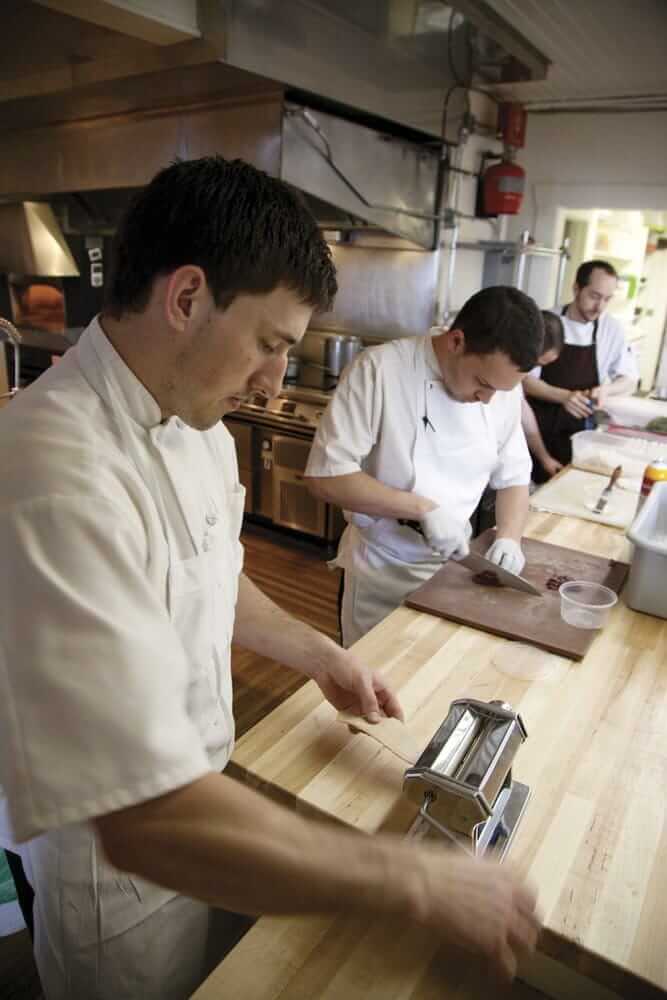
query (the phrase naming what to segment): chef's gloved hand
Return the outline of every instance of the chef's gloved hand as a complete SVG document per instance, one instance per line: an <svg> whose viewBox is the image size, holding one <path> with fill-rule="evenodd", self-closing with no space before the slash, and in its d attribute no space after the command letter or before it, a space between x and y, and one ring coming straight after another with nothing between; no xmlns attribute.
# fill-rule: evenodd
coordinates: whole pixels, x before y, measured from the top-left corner
<svg viewBox="0 0 667 1000"><path fill-rule="evenodd" d="M463 523L451 517L452 516L441 506L425 514L421 519L421 524L425 539L434 551L445 561L449 559L459 560L468 555L469 551L468 539L471 531L469 522Z"/></svg>
<svg viewBox="0 0 667 1000"><path fill-rule="evenodd" d="M520 545L514 540L510 538L497 538L486 552L485 557L509 572L520 575L525 565L525 559Z"/></svg>

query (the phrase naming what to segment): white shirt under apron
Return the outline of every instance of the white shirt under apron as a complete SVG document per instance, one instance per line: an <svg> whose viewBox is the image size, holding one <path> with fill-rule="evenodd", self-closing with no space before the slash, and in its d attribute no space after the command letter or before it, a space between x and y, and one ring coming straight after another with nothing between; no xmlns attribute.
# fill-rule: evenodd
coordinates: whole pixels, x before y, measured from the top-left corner
<svg viewBox="0 0 667 1000"><path fill-rule="evenodd" d="M173 418L161 424L161 411L94 321L63 359L1 412L0 435L3 475L0 485L0 777L7 795L9 824L2 842L19 850L36 892L36 956L47 1000L71 998L182 1000L207 973L210 908L115 870L105 859L90 819L170 792L226 765L233 748L234 730L231 703L230 647L242 554L239 538L244 500L233 442L223 424L201 434Z"/></svg>

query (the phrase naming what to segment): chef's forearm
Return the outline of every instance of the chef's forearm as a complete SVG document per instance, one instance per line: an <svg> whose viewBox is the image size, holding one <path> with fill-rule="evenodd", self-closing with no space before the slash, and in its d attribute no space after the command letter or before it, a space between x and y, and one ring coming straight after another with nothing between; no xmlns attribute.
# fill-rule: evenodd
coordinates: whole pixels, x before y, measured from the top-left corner
<svg viewBox="0 0 667 1000"><path fill-rule="evenodd" d="M521 540L528 516L529 504L529 491L527 486L516 486L498 490L496 496L496 519L497 537L504 537L511 538L518 542Z"/></svg>
<svg viewBox="0 0 667 1000"><path fill-rule="evenodd" d="M532 376L526 376L523 381L523 387L526 395L542 400L562 404L567 401L569 394L569 390L557 387L544 382L541 378L536 378Z"/></svg>
<svg viewBox="0 0 667 1000"><path fill-rule="evenodd" d="M278 606L253 583L244 573L239 580L239 593L235 616L234 641L259 654L288 665L308 676L313 676L313 670L329 657L340 655L341 649L333 640L292 616Z"/></svg>
<svg viewBox="0 0 667 1000"><path fill-rule="evenodd" d="M426 513L438 506L435 502L418 494L393 488L383 483L363 471L345 475L328 477L308 477L305 481L311 493L319 498L335 504L344 509L376 517L406 518L418 520Z"/></svg>
<svg viewBox="0 0 667 1000"><path fill-rule="evenodd" d="M539 430L537 433L526 433L526 440L530 453L542 464L550 459L551 456L547 450Z"/></svg>
<svg viewBox="0 0 667 1000"><path fill-rule="evenodd" d="M227 909L251 915L339 911L416 914L419 907L419 882L414 876L410 852L398 839L366 836L335 827L308 821L227 776L211 773L188 785L158 798L96 820L106 854L115 866L182 894Z"/></svg>
<svg viewBox="0 0 667 1000"><path fill-rule="evenodd" d="M543 440L534 412L532 408L525 398L522 399L521 418L522 427L528 446L529 450L541 463L548 460L550 457Z"/></svg>

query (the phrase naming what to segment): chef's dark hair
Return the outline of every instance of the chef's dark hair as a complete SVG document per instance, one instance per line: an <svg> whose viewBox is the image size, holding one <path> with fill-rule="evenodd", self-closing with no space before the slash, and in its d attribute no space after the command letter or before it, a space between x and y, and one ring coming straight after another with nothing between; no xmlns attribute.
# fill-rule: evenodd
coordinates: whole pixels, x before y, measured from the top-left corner
<svg viewBox="0 0 667 1000"><path fill-rule="evenodd" d="M599 269L603 271L611 277L618 278L618 275L614 267L606 261L597 259L584 262L578 267L575 278L575 283L579 288L583 288L590 283L593 270Z"/></svg>
<svg viewBox="0 0 667 1000"><path fill-rule="evenodd" d="M565 342L564 328L561 318L553 312L546 310L541 310L544 326L544 338L541 355L554 350L560 355L563 349Z"/></svg>
<svg viewBox="0 0 667 1000"><path fill-rule="evenodd" d="M543 349L544 327L541 313L533 299L513 287L496 286L484 289L473 295L464 305L449 328L462 330L465 335L465 353L484 355L499 352L504 353L523 372L529 371L537 365L537 360Z"/></svg>
<svg viewBox="0 0 667 1000"><path fill-rule="evenodd" d="M201 266L216 305L224 310L238 294L265 294L283 284L316 310L330 309L338 287L330 251L311 213L294 190L241 160L227 161L218 155L195 160L177 161L161 171L131 200L114 240L110 275L105 295L105 310L117 319L127 312L140 312L147 306L155 279L187 264Z"/></svg>

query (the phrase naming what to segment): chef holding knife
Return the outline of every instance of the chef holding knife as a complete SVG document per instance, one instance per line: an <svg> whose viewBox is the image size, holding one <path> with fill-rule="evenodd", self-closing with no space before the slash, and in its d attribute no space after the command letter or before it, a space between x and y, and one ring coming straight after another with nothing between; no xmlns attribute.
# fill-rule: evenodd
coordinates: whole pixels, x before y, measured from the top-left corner
<svg viewBox="0 0 667 1000"><path fill-rule="evenodd" d="M336 562L344 571L342 622L344 645L349 646L385 617L446 561L467 556L470 533L469 521L487 484L496 490L497 537L486 554L489 559L513 573L520 573L525 563L520 543L527 515L531 463L521 425L521 382L540 354L544 334L541 313L532 299L516 289L500 286L482 290L466 302L449 329L434 335L396 340L365 350L345 373L319 425L306 471L311 492L346 509L349 521L341 540ZM421 533L405 522L418 521Z"/></svg>

